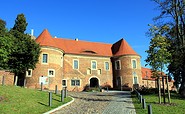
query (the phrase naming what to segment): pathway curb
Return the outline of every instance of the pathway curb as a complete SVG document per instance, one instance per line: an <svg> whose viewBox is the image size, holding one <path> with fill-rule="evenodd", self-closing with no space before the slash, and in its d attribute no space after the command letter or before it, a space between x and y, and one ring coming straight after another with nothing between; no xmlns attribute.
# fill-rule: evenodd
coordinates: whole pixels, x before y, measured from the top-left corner
<svg viewBox="0 0 185 114"><path fill-rule="evenodd" d="M72 100L71 101L56 108L42 114L49 114L61 109L62 108L74 102L75 99L72 97L71 96ZM70 97L70 96L69 95L69 97Z"/></svg>

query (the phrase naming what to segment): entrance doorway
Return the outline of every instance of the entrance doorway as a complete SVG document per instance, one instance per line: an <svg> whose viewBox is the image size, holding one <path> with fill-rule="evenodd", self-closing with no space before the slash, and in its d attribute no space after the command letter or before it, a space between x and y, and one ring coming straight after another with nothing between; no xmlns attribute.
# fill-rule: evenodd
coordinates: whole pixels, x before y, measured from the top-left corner
<svg viewBox="0 0 185 114"><path fill-rule="evenodd" d="M99 87L99 80L96 78L91 78L90 81L90 87Z"/></svg>

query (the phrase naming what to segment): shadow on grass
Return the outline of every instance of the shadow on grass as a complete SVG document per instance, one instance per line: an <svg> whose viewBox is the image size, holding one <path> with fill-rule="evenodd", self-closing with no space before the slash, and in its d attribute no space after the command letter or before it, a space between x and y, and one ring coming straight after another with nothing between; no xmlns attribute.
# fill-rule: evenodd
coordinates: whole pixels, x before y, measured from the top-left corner
<svg viewBox="0 0 185 114"><path fill-rule="evenodd" d="M51 99L59 102L62 102L60 100L53 98Z"/></svg>
<svg viewBox="0 0 185 114"><path fill-rule="evenodd" d="M41 102L37 102L40 104L44 106L48 106L48 104L45 104Z"/></svg>

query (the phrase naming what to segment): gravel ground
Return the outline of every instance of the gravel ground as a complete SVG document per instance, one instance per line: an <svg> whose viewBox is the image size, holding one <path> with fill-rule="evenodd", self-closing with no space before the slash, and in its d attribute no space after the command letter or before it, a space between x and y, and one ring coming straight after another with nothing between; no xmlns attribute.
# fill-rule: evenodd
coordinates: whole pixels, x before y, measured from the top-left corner
<svg viewBox="0 0 185 114"><path fill-rule="evenodd" d="M105 110L107 110L107 107L113 107L113 106L109 104L114 103L116 106L115 101L117 96L117 100L122 93L112 92L68 92L68 95L72 96L76 100L71 104L53 113L56 114L100 114L105 113ZM122 107L117 107L120 108L124 108ZM111 109L114 110L114 109L115 108ZM114 107L116 107L115 105ZM123 103L124 105L124 102Z"/></svg>

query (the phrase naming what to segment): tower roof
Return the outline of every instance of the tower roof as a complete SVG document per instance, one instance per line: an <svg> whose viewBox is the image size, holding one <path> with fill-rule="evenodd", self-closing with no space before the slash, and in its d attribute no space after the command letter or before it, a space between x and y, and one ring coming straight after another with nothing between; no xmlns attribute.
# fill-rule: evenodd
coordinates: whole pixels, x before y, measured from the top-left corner
<svg viewBox="0 0 185 114"><path fill-rule="evenodd" d="M44 29L42 33L40 34L36 40L36 42L43 46L48 46L55 47L59 47L57 45L50 34L47 29Z"/></svg>
<svg viewBox="0 0 185 114"><path fill-rule="evenodd" d="M126 39L125 41L122 37L122 39L115 43L113 45L111 49L112 49L112 52L114 56L129 55L138 55L126 41Z"/></svg>

